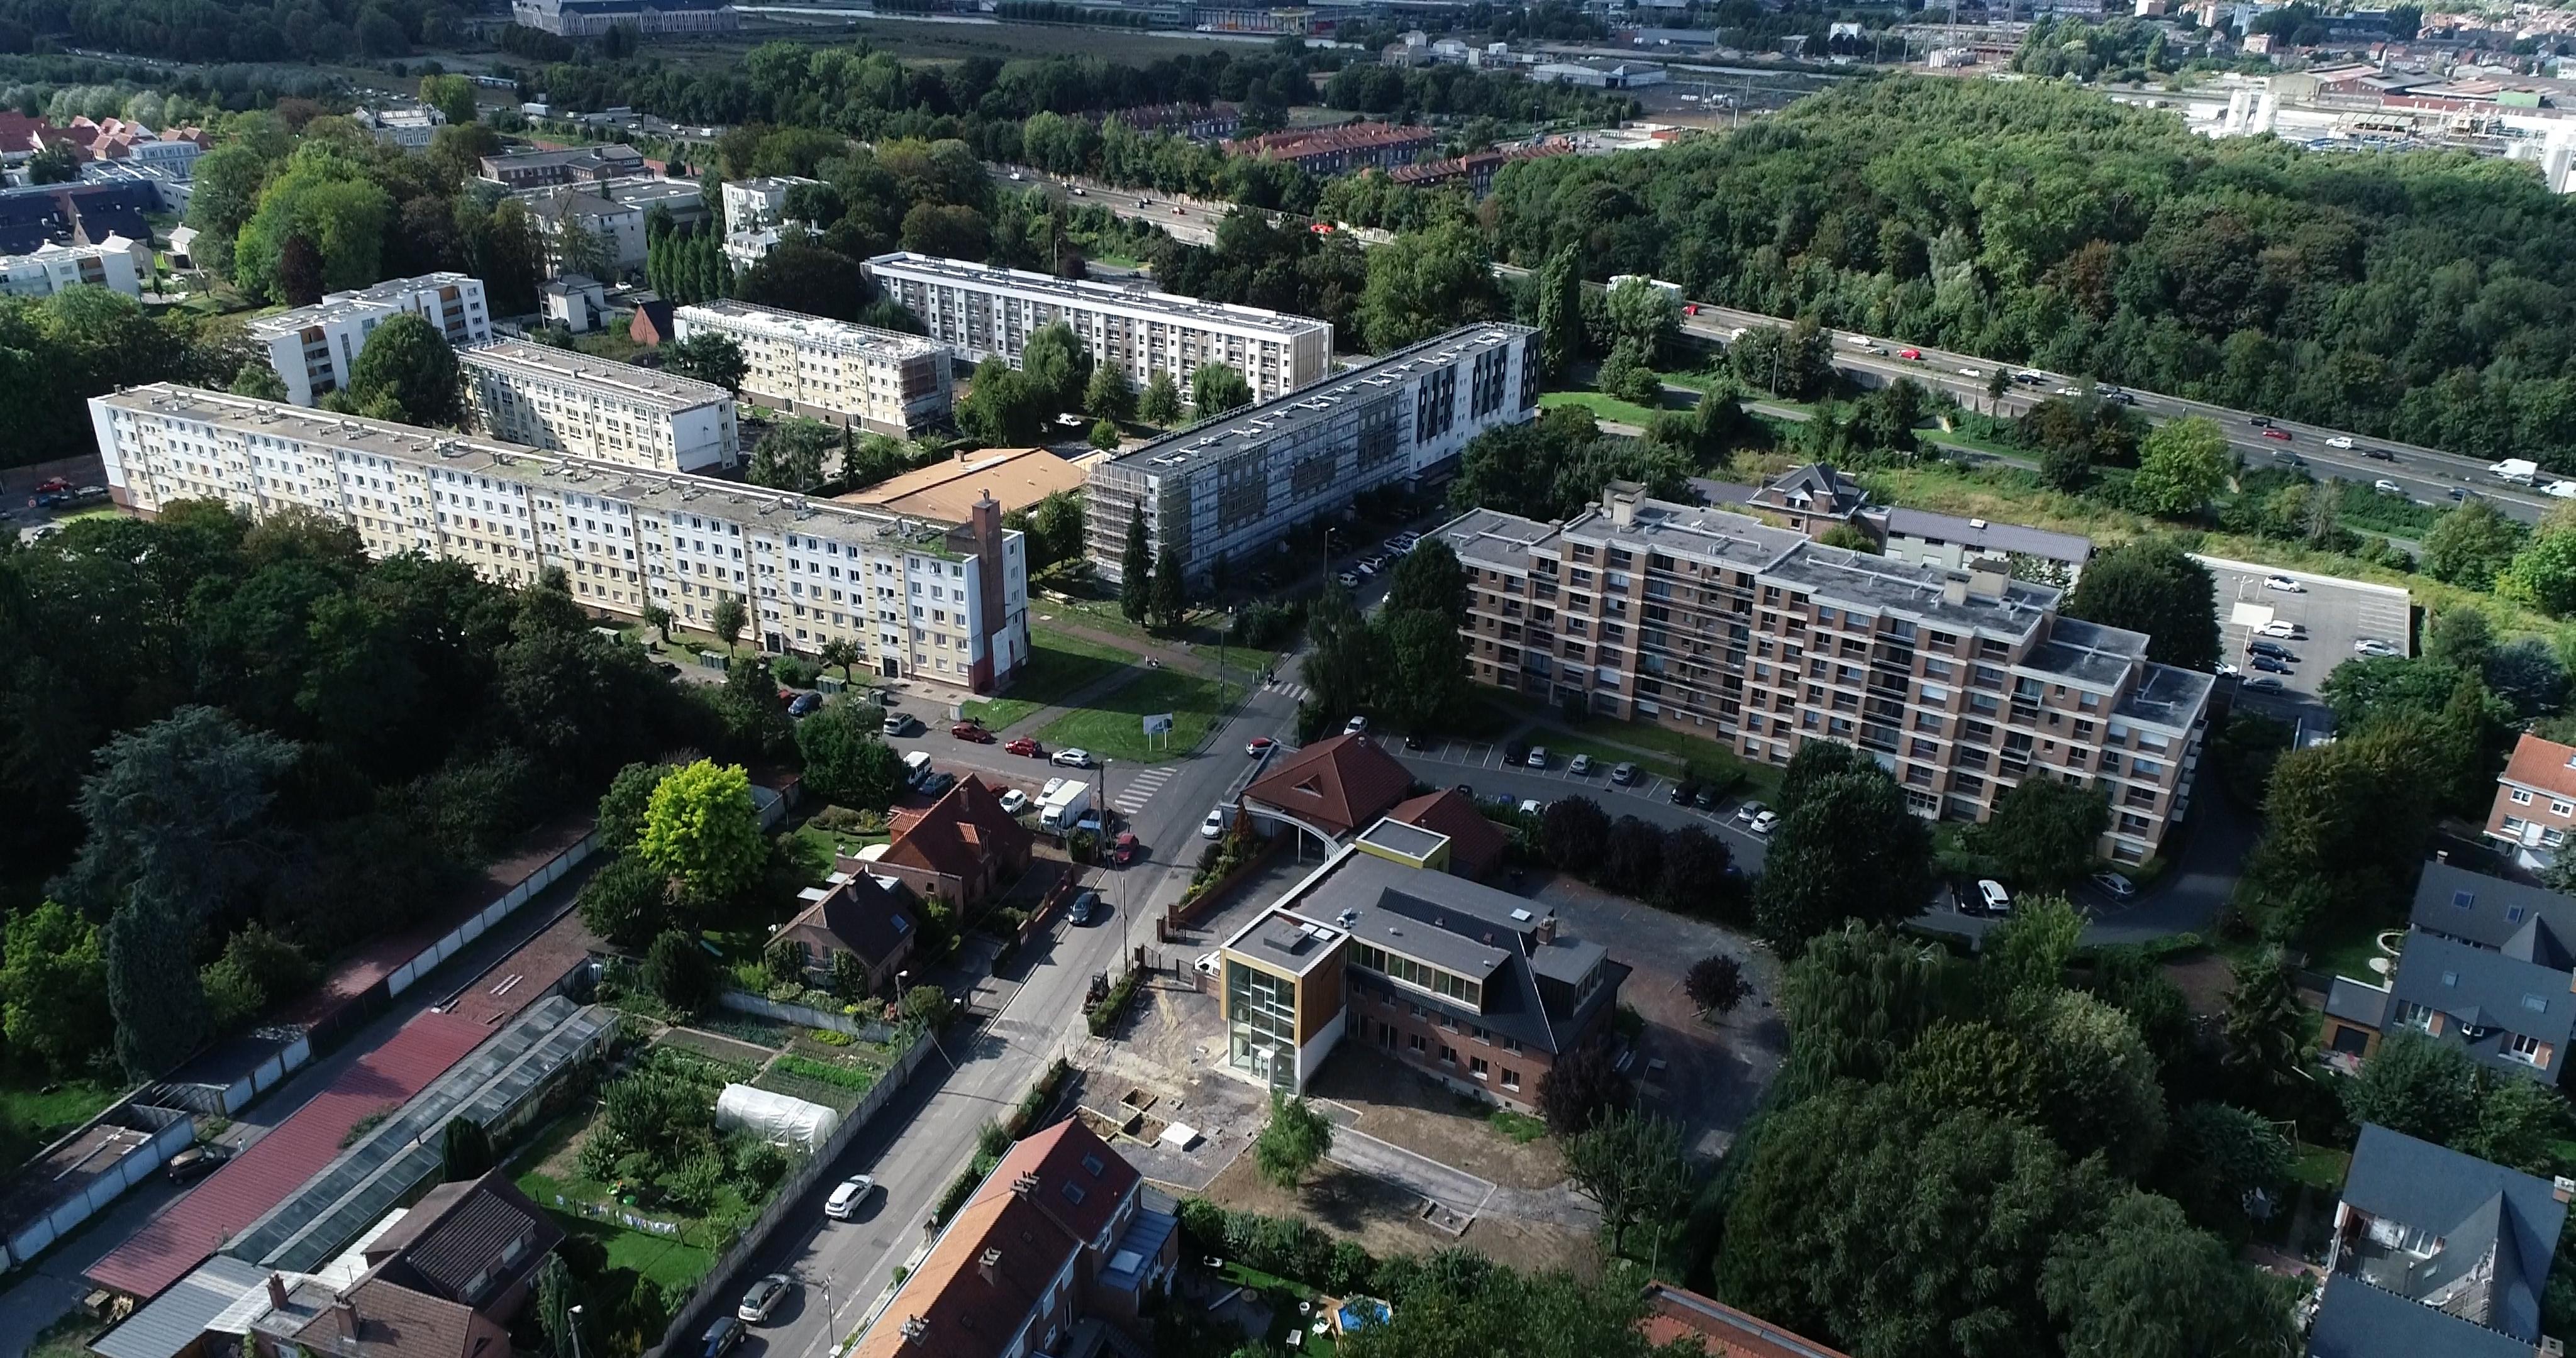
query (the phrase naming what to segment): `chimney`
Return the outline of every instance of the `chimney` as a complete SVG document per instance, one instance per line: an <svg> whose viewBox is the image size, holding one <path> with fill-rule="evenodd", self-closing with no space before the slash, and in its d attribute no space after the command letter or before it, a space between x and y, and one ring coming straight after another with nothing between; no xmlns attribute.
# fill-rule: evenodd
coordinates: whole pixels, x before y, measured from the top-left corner
<svg viewBox="0 0 2576 1358"><path fill-rule="evenodd" d="M281 1311L287 1308L289 1299L288 1290L280 1273L271 1271L266 1280L271 1309Z"/></svg>
<svg viewBox="0 0 2576 1358"><path fill-rule="evenodd" d="M985 1282L998 1285L998 1273L1002 1257L1001 1251L997 1248L989 1247L980 1254L978 1262L978 1272Z"/></svg>
<svg viewBox="0 0 2576 1358"><path fill-rule="evenodd" d="M2449 855L2448 850L2437 850L2437 861L2446 864L2448 863Z"/></svg>
<svg viewBox="0 0 2576 1358"><path fill-rule="evenodd" d="M1945 581L1943 588L1943 597L1946 602L1953 605L1964 605L1967 601L1969 593L1969 583L1964 580L1953 578Z"/></svg>
<svg viewBox="0 0 2576 1358"><path fill-rule="evenodd" d="M1032 1173L1022 1173L1015 1178L1012 1185L1012 1192L1023 1199L1029 1199L1034 1195L1038 1186L1037 1176Z"/></svg>
<svg viewBox="0 0 2576 1358"><path fill-rule="evenodd" d="M2565 1176L2556 1176L2553 1181L2553 1197L2563 1204L2576 1198L2576 1179Z"/></svg>
<svg viewBox="0 0 2576 1358"><path fill-rule="evenodd" d="M1551 912L1540 920L1535 928L1535 940L1537 946L1547 946L1555 941L1558 924L1557 917Z"/></svg>
<svg viewBox="0 0 2576 1358"><path fill-rule="evenodd" d="M925 1319L917 1314L907 1316L901 1323L900 1330L904 1340L916 1345L924 1345L928 1326Z"/></svg>
<svg viewBox="0 0 2576 1358"><path fill-rule="evenodd" d="M353 1303L344 1296L334 1297L330 1310L334 1318L336 1334L343 1340L354 1341L357 1336L358 1325Z"/></svg>

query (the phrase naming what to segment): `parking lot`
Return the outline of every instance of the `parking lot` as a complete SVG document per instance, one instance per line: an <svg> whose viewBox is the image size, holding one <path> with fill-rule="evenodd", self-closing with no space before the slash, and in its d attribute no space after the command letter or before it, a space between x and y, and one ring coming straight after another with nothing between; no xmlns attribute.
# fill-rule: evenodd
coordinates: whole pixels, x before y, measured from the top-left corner
<svg viewBox="0 0 2576 1358"><path fill-rule="evenodd" d="M1718 830L1747 872L1760 870L1764 841L1748 832L1734 814L1742 799L1728 796L1706 811L1671 801L1676 779L1640 767L1636 782L1624 786L1610 781L1611 764L1596 762L1585 775L1574 774L1568 755L1552 753L1544 769L1506 761L1503 743L1452 739L1425 739L1422 749L1390 748L1419 778L1438 787L1466 783L1481 797L1508 796L1515 800L1549 801L1577 793L1591 798L1613 817L1629 814L1669 829L1692 825Z"/></svg>
<svg viewBox="0 0 2576 1358"><path fill-rule="evenodd" d="M2242 670L2245 682L2267 677L2279 680L2284 691L2275 695L2240 688L2237 700L2254 709L2323 729L2331 727L2331 714L2314 698L2327 673L2356 654L2355 643L2366 638L2385 641L2404 651L2410 646L2410 599L2403 589L2208 557L2199 558L2213 573L2224 660ZM2248 647L2264 625L2277 622L2293 624L2303 630L2298 638L2265 638L2290 652L2286 672L2265 674L2254 667ZM2300 587L2295 591L2266 587L2271 579L2286 579Z"/></svg>

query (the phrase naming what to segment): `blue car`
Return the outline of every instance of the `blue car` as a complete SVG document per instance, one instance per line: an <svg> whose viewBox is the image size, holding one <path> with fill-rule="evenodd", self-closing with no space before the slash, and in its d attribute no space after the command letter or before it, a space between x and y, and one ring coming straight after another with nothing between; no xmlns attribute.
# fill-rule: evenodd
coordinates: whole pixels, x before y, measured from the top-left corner
<svg viewBox="0 0 2576 1358"><path fill-rule="evenodd" d="M787 710L792 717L803 717L818 709L823 703L822 695L814 692L805 692L798 694L790 703Z"/></svg>

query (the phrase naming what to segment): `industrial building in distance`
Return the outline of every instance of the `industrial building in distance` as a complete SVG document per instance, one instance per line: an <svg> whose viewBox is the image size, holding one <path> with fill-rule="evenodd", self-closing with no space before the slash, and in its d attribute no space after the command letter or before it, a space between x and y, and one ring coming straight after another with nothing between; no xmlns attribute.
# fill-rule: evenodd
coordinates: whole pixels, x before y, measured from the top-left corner
<svg viewBox="0 0 2576 1358"><path fill-rule="evenodd" d="M1172 548L1192 580L1204 579L1221 564L1254 564L1299 525L1345 507L1360 492L1434 472L1453 461L1477 432L1533 418L1541 380L1535 329L1491 322L1462 328L1390 354L1311 386L1158 438L1093 466L1087 480L1087 553L1099 575L1120 580L1129 521L1141 507L1152 553Z"/></svg>
<svg viewBox="0 0 2576 1358"><path fill-rule="evenodd" d="M560 567L577 601L594 610L637 619L649 603L669 610L683 625L708 631L718 602L731 595L748 609L752 639L769 651L815 655L832 639L856 643L880 676L917 678L965 694L994 692L1011 681L1027 658L1025 544L989 498L973 506L968 523L946 524L784 492L182 387L160 383L91 399L91 419L116 503L148 518L176 499L216 498L254 519L304 509L351 527L376 557L411 551L466 562L487 579L521 585Z"/></svg>
<svg viewBox="0 0 2576 1358"><path fill-rule="evenodd" d="M592 37L604 35L617 25L629 25L641 34L731 32L738 28L738 15L727 0L514 0L512 12L515 23L565 37Z"/></svg>
<svg viewBox="0 0 2576 1358"><path fill-rule="evenodd" d="M368 337L381 323L408 310L434 323L451 344L460 348L489 341L492 334L483 281L461 273L443 272L386 281L361 290L327 294L321 303L249 320L247 333L265 349L293 404L310 406L330 392L347 386Z"/></svg>
<svg viewBox="0 0 2576 1358"><path fill-rule="evenodd" d="M660 470L691 472L737 464L740 448L734 400L723 388L685 377L548 346L516 341L504 341L460 351L469 398L482 428L495 438L589 458Z"/></svg>
<svg viewBox="0 0 2576 1358"><path fill-rule="evenodd" d="M1321 320L1167 294L899 251L869 259L869 272L928 328L930 335L971 363L996 355L1018 365L1028 336L1058 320L1069 325L1097 363L1113 367L1140 389L1159 372L1185 389L1202 364L1221 363L1244 375L1256 401L1272 400L1325 377L1333 357L1333 327Z"/></svg>
<svg viewBox="0 0 2576 1358"><path fill-rule="evenodd" d="M677 338L684 341L702 332L723 335L741 346L748 368L739 390L759 404L849 427L902 437L948 418L954 377L948 349L922 337L732 300L716 300L675 309Z"/></svg>

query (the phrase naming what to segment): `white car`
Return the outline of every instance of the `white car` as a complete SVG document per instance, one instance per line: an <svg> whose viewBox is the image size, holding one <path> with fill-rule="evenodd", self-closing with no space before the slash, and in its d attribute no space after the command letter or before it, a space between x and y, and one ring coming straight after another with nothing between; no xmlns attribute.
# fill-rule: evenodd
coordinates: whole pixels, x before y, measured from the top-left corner
<svg viewBox="0 0 2576 1358"><path fill-rule="evenodd" d="M2123 875L2116 872L2106 871L2093 874L2090 880L2104 892L2115 899L2126 900L2135 895L2136 885Z"/></svg>
<svg viewBox="0 0 2576 1358"><path fill-rule="evenodd" d="M2279 575L2267 576L2263 583L2263 588L2288 593L2306 593L2304 585L2289 577Z"/></svg>
<svg viewBox="0 0 2576 1358"><path fill-rule="evenodd" d="M1535 798L1523 800L1517 808L1521 815L1538 815L1544 812L1546 804Z"/></svg>
<svg viewBox="0 0 2576 1358"><path fill-rule="evenodd" d="M1015 788L1006 790L998 799L998 806L1008 815L1017 816L1026 810L1031 801L1025 792Z"/></svg>
<svg viewBox="0 0 2576 1358"><path fill-rule="evenodd" d="M2056 389L2054 394L2060 396L2073 397L2082 395L2080 388L2072 386L2063 386Z"/></svg>
<svg viewBox="0 0 2576 1358"><path fill-rule="evenodd" d="M1750 822L1747 828L1749 833L1758 836L1766 836L1773 832L1779 823L1780 818L1776 812L1765 810L1756 815Z"/></svg>
<svg viewBox="0 0 2576 1358"><path fill-rule="evenodd" d="M1976 884L1980 904L1985 913L1992 915L2010 915L2012 908L2011 898L2006 888L1999 882L1992 879L1980 879Z"/></svg>
<svg viewBox="0 0 2576 1358"><path fill-rule="evenodd" d="M2543 493L2555 498L2566 499L2576 499L2576 480L2558 480L2552 482L2543 488Z"/></svg>
<svg viewBox="0 0 2576 1358"><path fill-rule="evenodd" d="M1075 768L1088 768L1092 766L1092 760L1087 751L1078 747L1059 750L1050 756L1050 762L1057 766Z"/></svg>
<svg viewBox="0 0 2576 1358"><path fill-rule="evenodd" d="M2394 644L2383 640L2372 638L2356 639L2353 650L2358 654L2369 657L2393 657L2403 655L2402 650Z"/></svg>
<svg viewBox="0 0 2576 1358"><path fill-rule="evenodd" d="M2404 496L2406 493L2402 486L2391 480L2383 478L2375 481L2373 487L2374 491L2381 494Z"/></svg>
<svg viewBox="0 0 2576 1358"><path fill-rule="evenodd" d="M1221 837L1225 828L1225 815L1222 807L1214 807L1203 821L1199 831L1203 837L1214 839Z"/></svg>
<svg viewBox="0 0 2576 1358"><path fill-rule="evenodd" d="M1367 717L1363 715L1355 715L1347 719L1344 730L1344 734L1358 735L1366 733L1369 727L1369 723Z"/></svg>
<svg viewBox="0 0 2576 1358"><path fill-rule="evenodd" d="M1961 376L1977 379L1983 379L1986 375L1981 369L1963 366L1957 370Z"/></svg>
<svg viewBox="0 0 2576 1358"><path fill-rule="evenodd" d="M836 1220L850 1220L874 1191L876 1186L871 1176L857 1175L843 1181L834 1188L825 1205L826 1216Z"/></svg>
<svg viewBox="0 0 2576 1358"><path fill-rule="evenodd" d="M1543 769L1548 768L1549 756L1544 746L1533 745L1524 758L1525 767Z"/></svg>
<svg viewBox="0 0 2576 1358"><path fill-rule="evenodd" d="M2258 634L2265 637L2285 639L2299 638L2304 629L2301 625L2286 621L2276 620L2265 624L2258 630Z"/></svg>
<svg viewBox="0 0 2576 1358"><path fill-rule="evenodd" d="M2226 662L2220 662L2215 666L2214 674L2219 677L2241 677L2241 672L2237 666Z"/></svg>
<svg viewBox="0 0 2576 1358"><path fill-rule="evenodd" d="M2355 447L2355 441L2348 436L2331 436L2323 441L2326 447L2348 450Z"/></svg>

